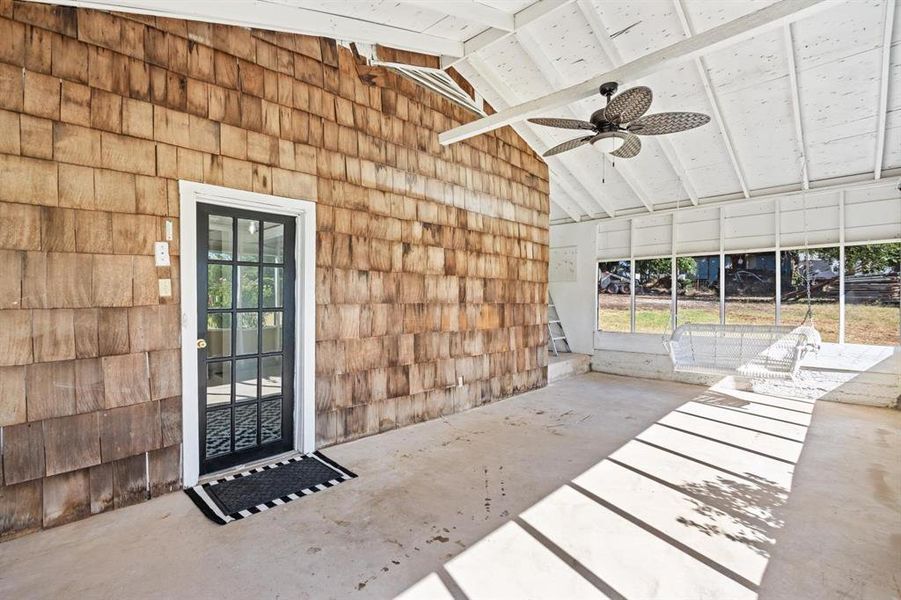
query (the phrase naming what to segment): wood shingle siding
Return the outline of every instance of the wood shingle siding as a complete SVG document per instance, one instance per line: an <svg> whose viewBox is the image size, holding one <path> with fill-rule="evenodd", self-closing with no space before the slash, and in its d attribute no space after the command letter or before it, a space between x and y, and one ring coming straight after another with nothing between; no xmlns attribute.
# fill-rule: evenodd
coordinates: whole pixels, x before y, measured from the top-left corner
<svg viewBox="0 0 901 600"><path fill-rule="evenodd" d="M180 487L182 429L180 364L181 328L178 179L317 201L316 338L316 444L325 446L470 408L546 384L546 315L549 199L546 166L509 127L447 148L438 145L437 133L474 118L459 107L390 73L368 86L357 75L351 52L328 39L150 17L0 0L0 428L0 539L135 503ZM172 222L171 267L156 268L152 258L153 242L165 240L166 222ZM380 48L381 59L436 67L438 59ZM173 297L159 298L158 279L172 279Z"/></svg>

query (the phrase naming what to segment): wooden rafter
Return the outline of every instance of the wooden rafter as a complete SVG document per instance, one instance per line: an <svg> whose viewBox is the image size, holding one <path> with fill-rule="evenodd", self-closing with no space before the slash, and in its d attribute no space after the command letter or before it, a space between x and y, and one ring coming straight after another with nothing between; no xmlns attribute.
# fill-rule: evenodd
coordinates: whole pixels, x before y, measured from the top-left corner
<svg viewBox="0 0 901 600"><path fill-rule="evenodd" d="M232 2L217 0L193 0L189 2L162 2L149 0L36 0L44 3L150 15L159 15L174 18L321 36L387 46L429 54L435 54L459 57L464 53L463 43L443 37L330 13L310 7L318 3L302 4L305 0L297 2L285 0L258 0L254 2Z"/></svg>
<svg viewBox="0 0 901 600"><path fill-rule="evenodd" d="M799 152L801 165L802 189L806 190L810 188L810 184L806 152L806 148L800 104L796 61L793 37L790 22L784 25L784 35L788 65L795 131L799 146Z"/></svg>
<svg viewBox="0 0 901 600"><path fill-rule="evenodd" d="M560 180L569 179L571 183L567 186L573 199L580 205L587 215L598 214L598 207L610 217L614 217L614 212L605 202L591 194L587 185L581 181L579 177L568 168L561 157L557 156L545 159L560 176ZM499 101L499 107L519 100L519 96L502 81L493 74L483 60L477 54L467 58L466 64L479 76L485 86L484 92L493 93ZM549 147L543 132L538 132L536 128L526 123L515 124L516 131L538 152L542 152ZM580 197L589 197L598 205L593 207L581 201ZM583 190L580 195L577 190Z"/></svg>
<svg viewBox="0 0 901 600"><path fill-rule="evenodd" d="M728 127L723 117L717 97L710 80L704 60L700 55L693 59L710 105L714 120L717 124L735 173L745 198L750 198L750 193L745 176L737 157ZM682 0L674 0L674 8L682 26L684 35L690 39L694 34L693 27L689 21Z"/></svg>
<svg viewBox="0 0 901 600"><path fill-rule="evenodd" d="M514 30L514 14L509 13L477 2L469 1L429 0L425 3L420 0L399 0L403 3L414 5L419 8L423 8L459 18L464 20L483 25L487 28L510 32Z"/></svg>
<svg viewBox="0 0 901 600"><path fill-rule="evenodd" d="M527 31L518 31L516 35L520 42L521 47L544 78L549 87L554 88L564 87L565 83L558 70L543 52L538 42ZM653 212L653 205L629 167L621 162L617 170L620 175L636 196L649 212ZM577 120L584 119L584 115L577 115L572 109L567 108L570 117ZM601 153L604 160L613 165L613 157L605 153Z"/></svg>
<svg viewBox="0 0 901 600"><path fill-rule="evenodd" d="M877 140L874 170L874 178L878 180L882 177L882 168L884 156L887 116L887 109L891 55L891 47L896 0L884 0L884 19L879 106L878 111Z"/></svg>
<svg viewBox="0 0 901 600"><path fill-rule="evenodd" d="M599 14L586 0L577 0L577 5L583 17L589 25L600 45L603 53L612 66L620 66L623 62L621 55L608 35L606 26ZM694 186L688 176L687 171L667 138L661 136L654 138L672 168L679 178L683 188L694 206L698 204L698 195Z"/></svg>
<svg viewBox="0 0 901 600"><path fill-rule="evenodd" d="M834 3L827 0L780 0L780 1L739 18L677 42L667 47L643 56L601 75L545 96L510 107L495 114L454 128L439 135L439 141L445 145L461 141L524 119L544 111L566 105L595 95L600 85L607 81L634 80L685 63L703 55L726 47L792 21L809 15Z"/></svg>
<svg viewBox="0 0 901 600"><path fill-rule="evenodd" d="M514 26L512 30L506 31L496 28L490 28L464 42L462 55L456 56L443 56L441 62L442 69L453 66L458 62L480 50L507 38L516 31L558 9L570 4L575 0L537 0L513 15Z"/></svg>

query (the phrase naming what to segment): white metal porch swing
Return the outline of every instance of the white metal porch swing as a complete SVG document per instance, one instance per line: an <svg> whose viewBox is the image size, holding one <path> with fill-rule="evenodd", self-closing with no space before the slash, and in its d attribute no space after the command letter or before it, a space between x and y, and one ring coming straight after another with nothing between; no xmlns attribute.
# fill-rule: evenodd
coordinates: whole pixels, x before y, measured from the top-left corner
<svg viewBox="0 0 901 600"><path fill-rule="evenodd" d="M731 376L735 375L756 379L797 379L802 361L807 355L818 351L821 343L821 337L814 325L811 292L811 271L807 235L807 214L806 197L802 196L805 239L805 274L807 311L801 324L797 326L688 323L678 326L664 343L668 349L674 372ZM778 257L776 268L780 268Z"/></svg>

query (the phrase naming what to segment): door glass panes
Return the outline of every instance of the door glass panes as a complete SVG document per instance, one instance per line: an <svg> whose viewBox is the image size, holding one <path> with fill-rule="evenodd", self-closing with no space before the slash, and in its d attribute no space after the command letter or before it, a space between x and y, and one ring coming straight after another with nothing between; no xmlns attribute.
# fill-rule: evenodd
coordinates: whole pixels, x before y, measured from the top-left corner
<svg viewBox="0 0 901 600"><path fill-rule="evenodd" d="M901 243L893 243L846 246L845 251L845 341L849 343L883 345L899 345L899 328L901 324L901 305L898 300L901 288Z"/></svg>
<svg viewBox="0 0 901 600"><path fill-rule="evenodd" d="M263 291L262 306L266 308L281 307L283 303L284 291L284 269L281 267L264 267L263 272Z"/></svg>
<svg viewBox="0 0 901 600"><path fill-rule="evenodd" d="M200 235L201 245L205 240L209 249L200 250L198 272L207 275L207 290L199 290L200 332L207 344L199 354L201 377L201 409L204 421L201 471L207 473L291 448L293 443L291 414L293 406L293 365L294 331L288 327L295 306L294 222L275 216L234 209L205 207L204 211L221 211L232 216L224 217L204 212L201 226L209 226L208 232Z"/></svg>
<svg viewBox="0 0 901 600"><path fill-rule="evenodd" d="M231 429L231 411L228 407L224 409L212 410L206 412L206 456L210 457L228 453L230 451Z"/></svg>
<svg viewBox="0 0 901 600"><path fill-rule="evenodd" d="M207 315L207 356L210 358L222 357L231 355L231 325L232 315L229 313L213 313Z"/></svg>
<svg viewBox="0 0 901 600"><path fill-rule="evenodd" d="M281 394L282 390L282 356L271 356L261 358L262 372L261 380L262 388L261 392L262 396Z"/></svg>
<svg viewBox="0 0 901 600"><path fill-rule="evenodd" d="M725 319L727 324L740 324L771 325L775 324L776 258L775 252L764 252L760 253L741 253L725 255Z"/></svg>
<svg viewBox="0 0 901 600"><path fill-rule="evenodd" d="M598 329L602 331L621 332L627 332L631 331L630 320L631 287L630 282L630 260L602 262L598 264Z"/></svg>
<svg viewBox="0 0 901 600"><path fill-rule="evenodd" d="M227 309L232 307L232 266L228 265L210 264L208 267L208 309Z"/></svg>
<svg viewBox="0 0 901 600"><path fill-rule="evenodd" d="M225 361L223 362L211 362L207 363L207 371L206 402L208 406L223 404L228 404L231 399L231 361Z"/></svg>
<svg viewBox="0 0 901 600"><path fill-rule="evenodd" d="M235 360L235 402L241 402L257 398L257 358Z"/></svg>
<svg viewBox="0 0 901 600"><path fill-rule="evenodd" d="M238 219L237 229L238 235L238 261L244 261L257 262L259 258L260 234L260 226L258 220Z"/></svg>
<svg viewBox="0 0 901 600"><path fill-rule="evenodd" d="M265 353L282 351L282 312L264 312L262 315L262 347L261 351Z"/></svg>
<svg viewBox="0 0 901 600"><path fill-rule="evenodd" d="M238 308L257 308L259 305L259 286L258 288L259 267L255 266L243 266L238 266L239 283L238 298Z"/></svg>
<svg viewBox="0 0 901 600"><path fill-rule="evenodd" d="M662 333L667 331L671 324L671 286L672 282L671 267L671 258L637 260L635 264L635 331L647 333Z"/></svg>
<svg viewBox="0 0 901 600"><path fill-rule="evenodd" d="M209 222L208 247L208 258L212 260L231 260L233 253L233 220L231 217L216 215L209 215Z"/></svg>
<svg viewBox="0 0 901 600"><path fill-rule="evenodd" d="M238 325L237 329L236 350L237 355L253 354L258 352L258 313L254 312L248 313L237 313L236 317Z"/></svg>
<svg viewBox="0 0 901 600"><path fill-rule="evenodd" d="M277 440L281 438L281 417L282 415L280 399L274 399L265 401L261 403L261 443L265 443Z"/></svg>
<svg viewBox="0 0 901 600"><path fill-rule="evenodd" d="M839 247L805 250L789 250L781 252L781 324L795 326L804 323L808 305L806 286L810 285L810 305L812 309L814 323L824 342L838 342L839 320L839 282L840 276Z"/></svg>
<svg viewBox="0 0 901 600"><path fill-rule="evenodd" d="M249 404L235 407L235 449L236 451L252 447L257 445L257 404Z"/></svg>
<svg viewBox="0 0 901 600"><path fill-rule="evenodd" d="M264 222L263 237L263 262L270 263L282 263L284 260L284 225L279 223L274 223Z"/></svg>
<svg viewBox="0 0 901 600"><path fill-rule="evenodd" d="M677 324L695 323L718 324L720 320L720 296L719 285L720 259L719 255L708 255L706 256L684 257L677 257Z"/></svg>

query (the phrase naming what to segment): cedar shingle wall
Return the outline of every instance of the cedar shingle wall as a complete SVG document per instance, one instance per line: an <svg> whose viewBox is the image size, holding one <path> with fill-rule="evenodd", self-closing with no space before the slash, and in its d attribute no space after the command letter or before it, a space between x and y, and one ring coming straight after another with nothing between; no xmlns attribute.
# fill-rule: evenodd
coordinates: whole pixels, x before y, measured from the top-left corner
<svg viewBox="0 0 901 600"><path fill-rule="evenodd" d="M178 178L318 201L316 411L317 444L328 445L462 410L546 383L547 172L544 165L509 128L443 149L436 133L473 117L440 98L390 74L367 86L356 74L350 53L326 39L0 0L0 425L3 439L0 496L0 538L131 504L179 488L181 429L178 227ZM154 268L151 245L163 238L167 219L176 231L172 268ZM383 58L433 65L435 59L382 49ZM158 278L173 278L174 297L158 298Z"/></svg>

